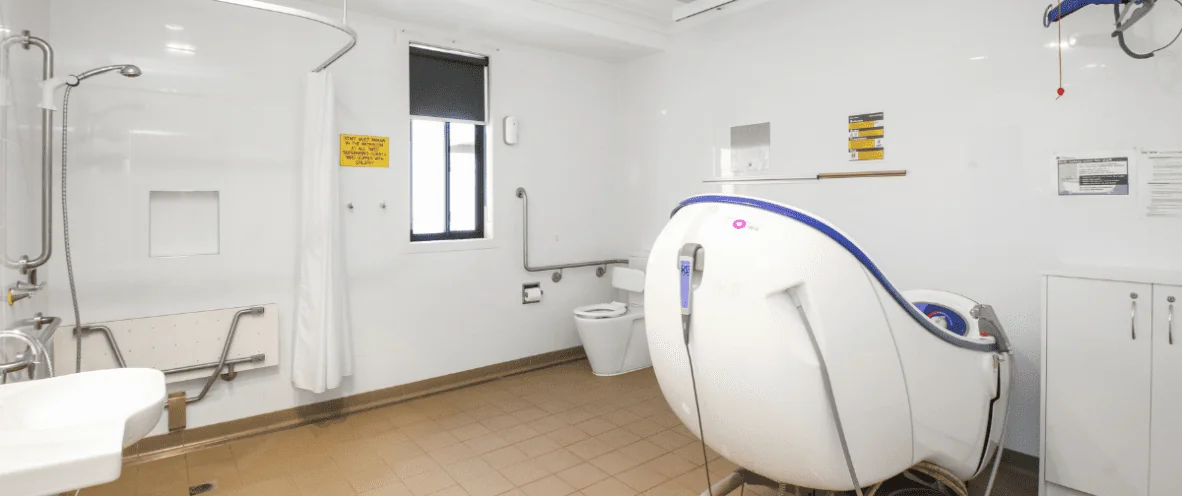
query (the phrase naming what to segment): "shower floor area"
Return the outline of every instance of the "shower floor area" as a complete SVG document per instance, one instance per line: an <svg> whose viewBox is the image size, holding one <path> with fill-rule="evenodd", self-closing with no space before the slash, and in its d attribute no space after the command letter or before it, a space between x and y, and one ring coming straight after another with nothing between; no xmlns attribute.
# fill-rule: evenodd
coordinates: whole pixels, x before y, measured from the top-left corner
<svg viewBox="0 0 1182 496"><path fill-rule="evenodd" d="M594 377L585 359L319 423L255 437L166 459L124 466L121 480L80 492L84 496L184 496L194 494L270 496L312 495L421 496L633 496L696 496L706 489L706 472L700 444L668 408L651 369L611 378ZM1005 466L995 496L1036 495L1034 473ZM709 470L715 481L738 467L710 451ZM746 494L775 494L763 488L749 487Z"/></svg>

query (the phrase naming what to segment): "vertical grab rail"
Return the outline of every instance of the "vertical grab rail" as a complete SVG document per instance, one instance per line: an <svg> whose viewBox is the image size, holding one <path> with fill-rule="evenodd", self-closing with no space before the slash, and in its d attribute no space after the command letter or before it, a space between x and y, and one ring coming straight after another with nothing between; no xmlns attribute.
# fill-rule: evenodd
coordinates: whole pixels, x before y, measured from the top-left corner
<svg viewBox="0 0 1182 496"><path fill-rule="evenodd" d="M7 266L20 269L23 274L42 266L49 260L52 250L52 185L53 141L53 110L42 108L42 151L41 190L41 254L30 261L26 256L15 262L6 259ZM8 61L8 50L14 44L20 43L26 51L32 46L36 46L43 51L43 65L42 76L44 81L54 77L54 51L45 40L32 36L29 31L25 31L20 35L11 36L0 41L0 67L5 71L4 78L7 79ZM6 94L0 96L0 98L8 98Z"/></svg>

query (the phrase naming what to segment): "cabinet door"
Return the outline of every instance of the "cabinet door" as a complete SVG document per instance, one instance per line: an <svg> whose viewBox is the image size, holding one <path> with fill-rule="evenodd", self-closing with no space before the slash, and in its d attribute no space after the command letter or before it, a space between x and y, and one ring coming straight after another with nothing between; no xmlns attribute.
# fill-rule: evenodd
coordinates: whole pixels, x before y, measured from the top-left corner
<svg viewBox="0 0 1182 496"><path fill-rule="evenodd" d="M1151 469L1150 494L1156 496L1176 496L1182 487L1182 329L1179 325L1178 313L1182 308L1182 287L1155 285L1153 289L1153 313L1154 317L1151 449Z"/></svg>
<svg viewBox="0 0 1182 496"><path fill-rule="evenodd" d="M1152 322L1152 287L1144 284L1050 277L1047 282L1046 322L1047 342L1045 353L1046 367L1046 479L1050 482L1097 496L1148 496L1150 442L1149 441Z"/></svg>

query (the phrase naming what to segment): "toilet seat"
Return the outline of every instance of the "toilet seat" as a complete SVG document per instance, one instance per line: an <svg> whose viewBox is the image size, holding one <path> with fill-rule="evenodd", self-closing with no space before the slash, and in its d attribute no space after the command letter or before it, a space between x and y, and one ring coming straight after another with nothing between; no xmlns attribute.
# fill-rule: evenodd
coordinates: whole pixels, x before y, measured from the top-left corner
<svg viewBox="0 0 1182 496"><path fill-rule="evenodd" d="M579 318L592 319L602 319L619 317L627 313L627 305L620 302L613 302L609 303L589 305L577 308L574 311L575 316Z"/></svg>

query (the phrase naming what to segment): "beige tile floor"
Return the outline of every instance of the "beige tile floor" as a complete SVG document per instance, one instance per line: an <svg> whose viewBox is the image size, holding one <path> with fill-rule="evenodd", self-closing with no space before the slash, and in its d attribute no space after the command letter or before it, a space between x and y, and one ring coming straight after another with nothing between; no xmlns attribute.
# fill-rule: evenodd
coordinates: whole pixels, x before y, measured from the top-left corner
<svg viewBox="0 0 1182 496"><path fill-rule="evenodd" d="M612 378L593 377L586 361L579 361L316 424L260 436L172 458L126 467L120 481L81 491L83 496L186 496L191 485L214 483L213 495L508 496L694 496L706 488L701 447L669 409L650 370ZM734 471L735 465L711 452L710 471L716 478ZM999 496L1035 493L999 491ZM766 494L771 492L754 489L749 493Z"/></svg>

